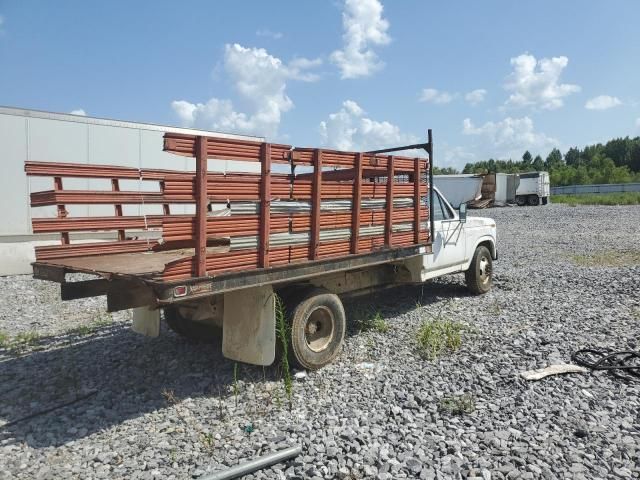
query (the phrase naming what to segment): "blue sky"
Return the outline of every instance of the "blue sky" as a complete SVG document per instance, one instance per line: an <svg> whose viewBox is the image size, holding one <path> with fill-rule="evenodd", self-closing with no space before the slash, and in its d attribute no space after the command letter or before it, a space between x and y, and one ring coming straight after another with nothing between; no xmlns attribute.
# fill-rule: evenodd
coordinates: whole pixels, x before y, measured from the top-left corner
<svg viewBox="0 0 640 480"><path fill-rule="evenodd" d="M640 135L640 36L637 29L640 5L636 0L596 1L470 1L450 2L354 0L317 2L199 1L110 2L0 0L0 101L2 105L62 112L82 110L92 116L256 134L298 146L325 145L356 150L420 140L428 127L434 129L437 165L462 166L468 161L496 158L519 158L525 149L544 155L556 145L563 150L619 136Z"/></svg>

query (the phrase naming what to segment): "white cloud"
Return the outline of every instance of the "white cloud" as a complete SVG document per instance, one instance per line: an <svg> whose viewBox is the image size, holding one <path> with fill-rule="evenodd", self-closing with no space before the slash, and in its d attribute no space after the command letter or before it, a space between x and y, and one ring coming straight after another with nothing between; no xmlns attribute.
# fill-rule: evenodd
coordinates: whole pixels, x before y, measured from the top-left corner
<svg viewBox="0 0 640 480"><path fill-rule="evenodd" d="M469 118L463 120L463 134L481 137L483 148L490 157L497 158L512 158L519 159L525 150L544 151L558 145L558 141L540 132L535 132L533 121L527 116L520 118L514 118L508 117L498 122L488 122L481 126L475 126Z"/></svg>
<svg viewBox="0 0 640 480"><path fill-rule="evenodd" d="M438 104L445 104L449 103L459 95L457 94L452 94L448 92L444 91L440 91L436 89L432 88L427 88L422 90L419 101L424 102Z"/></svg>
<svg viewBox="0 0 640 480"><path fill-rule="evenodd" d="M375 45L385 45L390 43L391 39L387 32L390 23L382 17L383 7L379 0L345 0L342 16L343 30L343 48L332 53L330 57L331 61L338 66L341 72L341 78L348 79L371 75L382 68L384 64L370 46Z"/></svg>
<svg viewBox="0 0 640 480"><path fill-rule="evenodd" d="M585 103L585 108L591 110L604 110L612 108L623 104L617 97L613 97L608 95L601 95L590 99Z"/></svg>
<svg viewBox="0 0 640 480"><path fill-rule="evenodd" d="M84 109L75 109L69 112L69 113L74 115L85 116L86 116L86 113Z"/></svg>
<svg viewBox="0 0 640 480"><path fill-rule="evenodd" d="M505 105L518 107L529 106L552 110L564 106L563 98L581 90L578 85L558 83L562 72L568 64L568 58L564 56L549 58L543 58L538 61L532 54L523 54L510 59L514 70L507 78L504 88L508 91L512 92Z"/></svg>
<svg viewBox="0 0 640 480"><path fill-rule="evenodd" d="M192 103L185 100L174 100L171 105L184 126L194 126L229 132L254 134L269 137L276 136L282 114L295 106L286 93L287 80L316 81L319 77L307 70L319 66L322 61L297 58L286 64L261 48L246 48L237 44L225 46L224 68L232 81L235 89L244 102L250 107L250 113L238 112L230 99L212 98L204 103Z"/></svg>
<svg viewBox="0 0 640 480"><path fill-rule="evenodd" d="M324 145L342 150L353 151L364 151L406 144L416 143L418 139L412 135L403 133L398 126L386 121L376 121L365 116L366 112L355 102L347 99L342 105L340 111L330 114L327 120L320 123L320 133Z"/></svg>
<svg viewBox="0 0 640 480"><path fill-rule="evenodd" d="M260 29L256 31L256 35L259 37L265 37L274 39L278 40L282 38L283 38L284 34L281 32L276 31L272 31L268 29Z"/></svg>
<svg viewBox="0 0 640 480"><path fill-rule="evenodd" d="M465 95L465 99L470 105L475 106L483 102L488 91L484 89L476 89L470 92Z"/></svg>

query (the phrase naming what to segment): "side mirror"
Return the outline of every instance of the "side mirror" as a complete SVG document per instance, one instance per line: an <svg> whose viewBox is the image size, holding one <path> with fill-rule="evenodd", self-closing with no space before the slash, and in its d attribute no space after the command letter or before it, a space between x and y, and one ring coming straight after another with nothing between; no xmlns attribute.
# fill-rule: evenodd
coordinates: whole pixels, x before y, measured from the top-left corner
<svg viewBox="0 0 640 480"><path fill-rule="evenodd" d="M462 203L459 207L459 219L461 223L466 223L467 215L467 205L466 203Z"/></svg>

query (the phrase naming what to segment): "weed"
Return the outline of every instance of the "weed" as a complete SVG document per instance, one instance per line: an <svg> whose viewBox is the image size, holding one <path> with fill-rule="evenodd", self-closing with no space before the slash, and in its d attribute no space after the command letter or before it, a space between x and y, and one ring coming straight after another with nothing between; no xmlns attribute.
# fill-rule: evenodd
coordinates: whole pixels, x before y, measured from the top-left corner
<svg viewBox="0 0 640 480"><path fill-rule="evenodd" d="M448 319L439 318L434 320L424 320L418 330L417 335L418 348L421 355L426 358L433 360L445 351L451 352L457 350L461 344L461 332L463 328L462 324Z"/></svg>
<svg viewBox="0 0 640 480"><path fill-rule="evenodd" d="M165 400L169 405L174 405L178 403L178 401L174 394L173 390L162 389L161 394Z"/></svg>
<svg viewBox="0 0 640 480"><path fill-rule="evenodd" d="M640 320L640 308L634 308L632 311L632 317L637 320Z"/></svg>
<svg viewBox="0 0 640 480"><path fill-rule="evenodd" d="M277 294L275 298L276 310L276 329L282 352L281 366L285 393L289 402L289 408L292 409L292 378L288 358L288 340L290 332L286 320L286 314L282 300Z"/></svg>
<svg viewBox="0 0 640 480"><path fill-rule="evenodd" d="M356 316L356 324L358 325L358 329L360 333L368 331L374 331L380 333L384 333L388 332L390 328L389 324L379 311L367 311Z"/></svg>
<svg viewBox="0 0 640 480"><path fill-rule="evenodd" d="M498 316L502 313L502 309L497 299L495 299L493 304L490 308L490 310L494 315Z"/></svg>
<svg viewBox="0 0 640 480"><path fill-rule="evenodd" d="M210 432L201 432L199 436L200 440L200 441L206 449L210 451L214 449L215 442L214 435Z"/></svg>
<svg viewBox="0 0 640 480"><path fill-rule="evenodd" d="M0 348L3 348L8 347L9 343L9 336L5 333L1 331L0 332Z"/></svg>
<svg viewBox="0 0 640 480"><path fill-rule="evenodd" d="M465 394L460 396L446 397L440 400L439 405L439 409L453 415L463 415L472 413L475 409L475 402L473 396L470 394Z"/></svg>
<svg viewBox="0 0 640 480"><path fill-rule="evenodd" d="M236 408L238 405L238 397L239 393L238 378L238 364L234 362L233 375L233 392Z"/></svg>
<svg viewBox="0 0 640 480"><path fill-rule="evenodd" d="M576 265L586 267L622 267L640 264L640 251L603 251L590 254L584 254L572 255L570 258Z"/></svg>

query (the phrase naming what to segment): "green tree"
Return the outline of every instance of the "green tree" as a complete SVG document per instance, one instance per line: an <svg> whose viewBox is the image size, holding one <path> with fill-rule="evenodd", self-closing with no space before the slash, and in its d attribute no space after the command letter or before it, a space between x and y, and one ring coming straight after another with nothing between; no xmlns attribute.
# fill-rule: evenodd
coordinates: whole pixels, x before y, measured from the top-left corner
<svg viewBox="0 0 640 480"><path fill-rule="evenodd" d="M533 158L530 152L528 150L523 154L522 159L522 163L524 168L529 168L530 164L531 165Z"/></svg>
<svg viewBox="0 0 640 480"><path fill-rule="evenodd" d="M581 156L580 151L577 147L573 147L569 149L565 155L565 163L570 166L577 166L580 164L580 160Z"/></svg>
<svg viewBox="0 0 640 480"><path fill-rule="evenodd" d="M562 154L559 149L555 148L549 153L545 162L545 166L548 170L552 170L560 167L563 163L563 158Z"/></svg>
<svg viewBox="0 0 640 480"><path fill-rule="evenodd" d="M537 155L534 160L532 164L532 166L533 170L538 171L542 171L545 169L545 165L540 155Z"/></svg>

